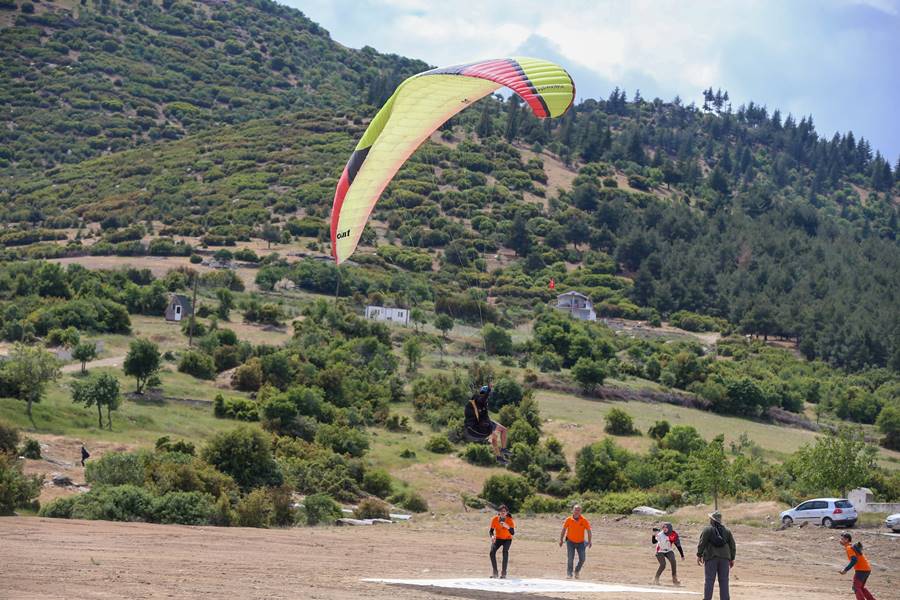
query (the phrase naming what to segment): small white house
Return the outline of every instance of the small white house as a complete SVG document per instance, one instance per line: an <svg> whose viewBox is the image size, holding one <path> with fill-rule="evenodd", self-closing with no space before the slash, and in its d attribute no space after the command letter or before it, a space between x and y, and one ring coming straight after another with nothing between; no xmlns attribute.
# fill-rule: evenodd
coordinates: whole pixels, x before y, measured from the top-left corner
<svg viewBox="0 0 900 600"><path fill-rule="evenodd" d="M900 503L893 503L875 502L875 496L871 489L861 487L852 490L848 493L847 498L860 513L873 512L893 513L900 512Z"/></svg>
<svg viewBox="0 0 900 600"><path fill-rule="evenodd" d="M586 295L575 291L571 291L558 295L556 309L567 312L575 319L591 321L596 321L596 314L591 301Z"/></svg>
<svg viewBox="0 0 900 600"><path fill-rule="evenodd" d="M404 325L408 325L409 319L409 310L402 308L393 308L377 306L367 306L365 312L365 318L377 321L387 321L400 323Z"/></svg>
<svg viewBox="0 0 900 600"><path fill-rule="evenodd" d="M190 299L183 295L177 294L172 294L165 311L165 317L167 321L179 321L184 318L192 316L193 313Z"/></svg>

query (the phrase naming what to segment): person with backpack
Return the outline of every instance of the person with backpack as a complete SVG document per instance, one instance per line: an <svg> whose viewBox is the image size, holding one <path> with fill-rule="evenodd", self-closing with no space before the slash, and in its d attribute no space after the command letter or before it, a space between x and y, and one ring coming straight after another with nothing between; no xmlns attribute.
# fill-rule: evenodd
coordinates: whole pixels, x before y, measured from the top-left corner
<svg viewBox="0 0 900 600"><path fill-rule="evenodd" d="M496 459L500 463L505 465L508 461L508 452L506 448L507 436L507 428L500 424L490 419L489 413L488 400L492 390L486 385L480 388L479 392L472 397L465 407L464 412L464 435L468 441L476 443L483 443L490 439Z"/></svg>
<svg viewBox="0 0 900 600"><path fill-rule="evenodd" d="M675 533L671 523L664 523L662 529L653 527L653 535L651 541L655 546L655 554L659 563L659 567L655 575L653 585L659 585L659 579L661 575L665 570L667 560L671 564L672 576L672 581L674 585L679 586L680 582L677 578L677 568L674 550L677 548L680 553L683 561L684 555L677 533Z"/></svg>
<svg viewBox="0 0 900 600"><path fill-rule="evenodd" d="M851 533L843 532L840 538L840 543L845 549L849 562L847 566L840 571L841 574L845 574L851 569L855 570L852 588L857 600L876 600L866 587L867 580L871 573L871 568L869 562L862 552L863 548L861 541L853 545Z"/></svg>
<svg viewBox="0 0 900 600"><path fill-rule="evenodd" d="M733 567L736 554L736 547L733 535L722 523L722 515L718 510L708 515L710 522L701 532L697 550L697 564L704 566L705 582L703 600L712 600L715 583L718 578L719 584L720 600L730 600L729 583L729 570Z"/></svg>
<svg viewBox="0 0 900 600"><path fill-rule="evenodd" d="M510 514L507 505L501 505L498 510L498 514L491 521L489 533L491 541L490 554L490 558L492 566L492 578L506 579L507 575L509 551L513 537L515 534L515 522ZM496 555L497 551L502 548L502 569L498 575Z"/></svg>

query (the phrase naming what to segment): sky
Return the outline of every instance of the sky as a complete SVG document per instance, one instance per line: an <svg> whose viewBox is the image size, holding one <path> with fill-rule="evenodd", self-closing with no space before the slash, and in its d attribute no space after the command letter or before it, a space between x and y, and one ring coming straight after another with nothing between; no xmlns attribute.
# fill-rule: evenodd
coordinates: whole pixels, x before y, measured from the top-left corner
<svg viewBox="0 0 900 600"><path fill-rule="evenodd" d="M629 100L637 88L645 99L681 97L687 103L702 104L702 91L710 86L728 91L734 108L751 101L800 117L812 115L819 134L830 138L837 131L863 136L894 165L900 153L900 0L727 0L702 2L693 0L540 0L277 0L298 9L328 30L335 41L352 48L367 46L442 66L507 56L532 56L557 61L569 70L576 83L578 100L607 97L615 86L626 89Z"/></svg>

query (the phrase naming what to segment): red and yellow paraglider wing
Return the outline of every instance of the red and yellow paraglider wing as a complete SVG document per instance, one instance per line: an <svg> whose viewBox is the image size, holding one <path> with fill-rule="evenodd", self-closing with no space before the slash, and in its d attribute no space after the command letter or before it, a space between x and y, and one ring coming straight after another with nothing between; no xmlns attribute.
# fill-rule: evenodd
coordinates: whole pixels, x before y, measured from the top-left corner
<svg viewBox="0 0 900 600"><path fill-rule="evenodd" d="M481 98L504 86L513 90L531 107L536 116L544 118L561 116L571 105L574 98L574 85L568 73L557 65L537 59L519 58L493 60L433 70L413 76L402 83L372 121L347 163L337 186L333 203L331 229L332 253L338 265L347 259L356 248L372 209L385 188L409 156L439 127L454 115Z"/></svg>

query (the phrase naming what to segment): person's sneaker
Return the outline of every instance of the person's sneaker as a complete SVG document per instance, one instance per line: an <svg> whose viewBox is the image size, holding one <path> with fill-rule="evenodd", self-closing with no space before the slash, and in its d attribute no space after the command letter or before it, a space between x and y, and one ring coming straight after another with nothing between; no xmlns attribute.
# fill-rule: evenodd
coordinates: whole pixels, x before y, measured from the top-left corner
<svg viewBox="0 0 900 600"><path fill-rule="evenodd" d="M500 575L500 579L506 579L507 577L508 576L504 573Z"/></svg>
<svg viewBox="0 0 900 600"><path fill-rule="evenodd" d="M497 455L496 458L497 463L503 465L507 465L509 464L509 460L505 457L501 455Z"/></svg>
<svg viewBox="0 0 900 600"><path fill-rule="evenodd" d="M500 451L501 455L507 458L511 457L512 456L512 452L507 448L501 448Z"/></svg>
<svg viewBox="0 0 900 600"><path fill-rule="evenodd" d="M575 572L574 577L576 579L580 579L580 572Z"/></svg>
<svg viewBox="0 0 900 600"><path fill-rule="evenodd" d="M659 578L654 578L653 583L653 585L660 585L659 580Z"/></svg>
<svg viewBox="0 0 900 600"><path fill-rule="evenodd" d="M497 573L495 571L490 577L491 579L495 579L499 577Z"/></svg>
<svg viewBox="0 0 900 600"><path fill-rule="evenodd" d="M681 584L679 580L675 579L674 578L672 582L674 586L681 586Z"/></svg>
<svg viewBox="0 0 900 600"><path fill-rule="evenodd" d="M573 577L573 575L571 574L567 574L567 579L572 579Z"/></svg>

